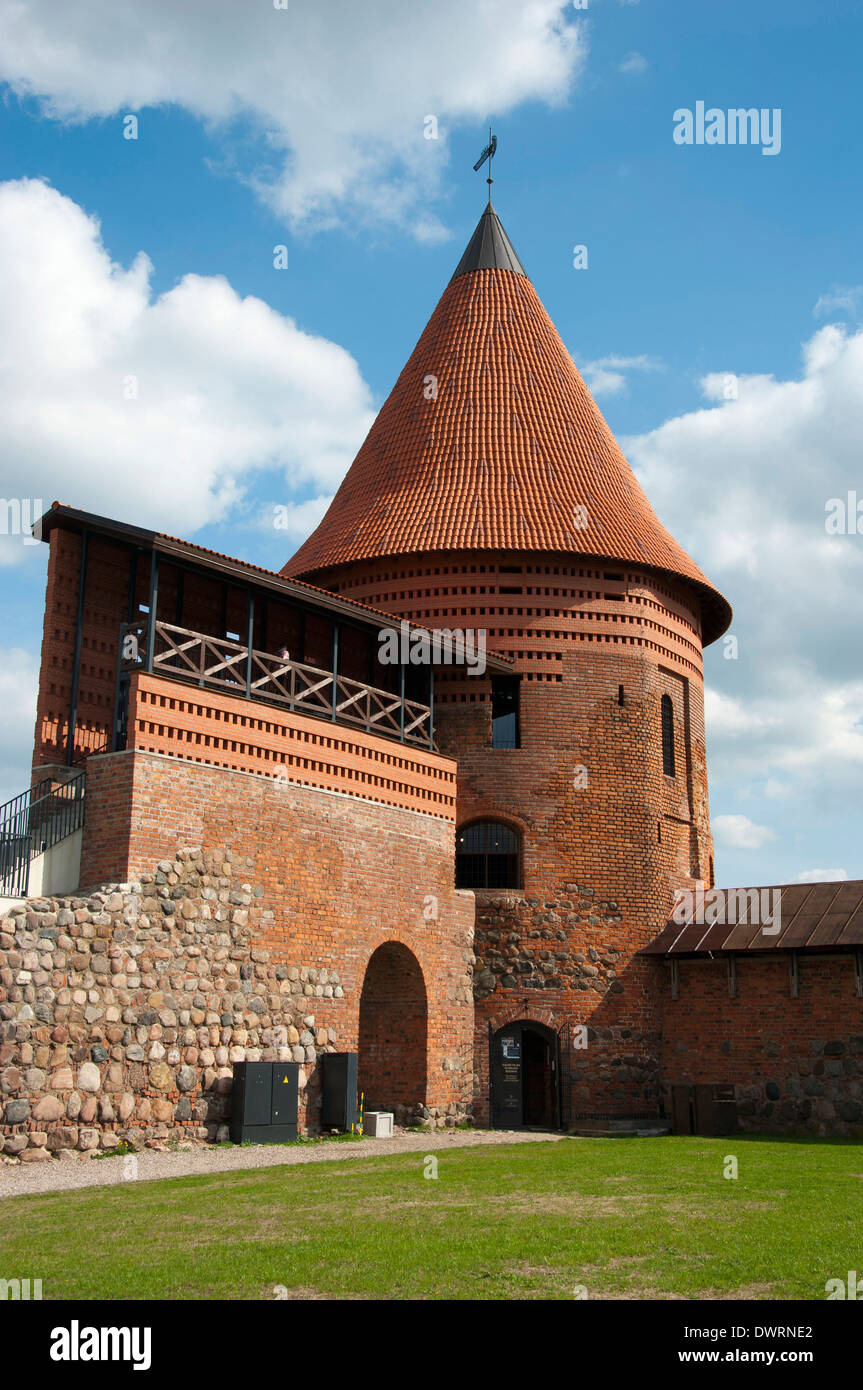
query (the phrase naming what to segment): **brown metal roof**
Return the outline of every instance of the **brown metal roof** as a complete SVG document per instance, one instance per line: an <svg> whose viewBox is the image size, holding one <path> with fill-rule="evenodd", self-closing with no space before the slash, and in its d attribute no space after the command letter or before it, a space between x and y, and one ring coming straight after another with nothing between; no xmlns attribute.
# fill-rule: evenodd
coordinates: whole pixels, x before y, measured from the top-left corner
<svg viewBox="0 0 863 1390"><path fill-rule="evenodd" d="M191 564L218 574L221 579L241 585L255 584L277 592L286 601L327 610L334 615L362 626L379 628L382 620L397 628L404 619L356 600L342 597L303 580L293 578L175 537L79 510L55 501L33 528L39 539L47 540L52 529L59 526L77 530L84 528L128 545L158 552L171 562ZM485 656L488 671L512 672L513 658L487 649ZM433 632L421 624L409 622L410 631ZM459 654L462 644L457 640L452 643L453 652Z"/></svg>
<svg viewBox="0 0 863 1390"><path fill-rule="evenodd" d="M658 936L642 950L641 954L661 956L700 956L717 953L793 950L808 951L863 947L863 880L785 885L745 889L705 889L700 905L697 897L679 915L679 921L672 916ZM773 918L778 905L779 932L764 932L763 925L776 926L778 921L767 922L767 916ZM751 895L758 894L758 908ZM707 920L716 912L718 921Z"/></svg>

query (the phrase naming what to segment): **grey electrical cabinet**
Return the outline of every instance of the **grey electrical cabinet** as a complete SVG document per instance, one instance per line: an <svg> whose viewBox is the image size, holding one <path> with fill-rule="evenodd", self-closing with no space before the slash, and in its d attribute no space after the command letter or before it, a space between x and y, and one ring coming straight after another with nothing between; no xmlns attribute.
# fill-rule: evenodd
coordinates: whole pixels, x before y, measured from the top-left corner
<svg viewBox="0 0 863 1390"><path fill-rule="evenodd" d="M230 1137L236 1144L246 1140L262 1143L276 1143L297 1139L298 1133L299 1063L255 1062L234 1063Z"/></svg>
<svg viewBox="0 0 863 1390"><path fill-rule="evenodd" d="M351 1132L357 1124L358 1118L357 1098L358 1060L356 1053L324 1053L321 1058L323 1072L322 1103L322 1128Z"/></svg>

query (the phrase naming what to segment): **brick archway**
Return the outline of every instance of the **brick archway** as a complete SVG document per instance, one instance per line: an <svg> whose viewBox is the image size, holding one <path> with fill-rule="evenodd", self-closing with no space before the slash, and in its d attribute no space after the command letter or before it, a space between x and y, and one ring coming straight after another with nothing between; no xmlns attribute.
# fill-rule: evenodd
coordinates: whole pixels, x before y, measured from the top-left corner
<svg viewBox="0 0 863 1390"><path fill-rule="evenodd" d="M520 1012L515 1019L507 1019L489 1038L490 1055L491 1103L490 1123L493 1128L506 1129L536 1128L555 1129L560 1125L559 1059L557 1029Z"/></svg>
<svg viewBox="0 0 863 1390"><path fill-rule="evenodd" d="M549 1008L528 1003L513 1005L494 1013L489 1021L492 1032L496 1032L502 1027L512 1022L521 1021L528 1023L534 1022L543 1025L553 1033L558 1033L562 1024L563 1020Z"/></svg>
<svg viewBox="0 0 863 1390"><path fill-rule="evenodd" d="M399 941L391 940L379 945L370 958L364 976L360 1002L358 1045L358 1088L364 1095L364 1109L369 1110L392 1110L426 1104L427 1076L428 1009L426 988L422 970L415 955Z"/></svg>

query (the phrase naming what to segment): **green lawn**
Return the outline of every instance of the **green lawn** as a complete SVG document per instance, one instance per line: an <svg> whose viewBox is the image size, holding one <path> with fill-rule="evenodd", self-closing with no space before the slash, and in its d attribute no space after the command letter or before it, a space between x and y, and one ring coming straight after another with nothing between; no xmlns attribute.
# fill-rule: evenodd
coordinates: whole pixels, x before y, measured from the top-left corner
<svg viewBox="0 0 863 1390"><path fill-rule="evenodd" d="M286 1287L288 1297L572 1299L579 1284L591 1298L824 1298L825 1280L863 1268L863 1146L853 1142L670 1138L617 1140L588 1139L438 1152L438 1178L425 1178L422 1153L137 1183L6 1200L1 1206L0 1277L42 1277L44 1298L123 1299L274 1298L274 1286ZM733 1153L739 1162L738 1180L723 1178L723 1159Z"/></svg>

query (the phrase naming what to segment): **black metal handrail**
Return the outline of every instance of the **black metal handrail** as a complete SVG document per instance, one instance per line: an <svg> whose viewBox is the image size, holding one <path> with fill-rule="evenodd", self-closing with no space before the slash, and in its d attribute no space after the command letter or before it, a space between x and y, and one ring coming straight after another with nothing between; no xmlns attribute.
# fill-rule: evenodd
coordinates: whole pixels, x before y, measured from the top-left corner
<svg viewBox="0 0 863 1390"><path fill-rule="evenodd" d="M53 778L45 779L0 806L0 897L25 897L28 891L30 866L33 858L49 849L79 829L84 824L86 774L82 770L58 785Z"/></svg>
<svg viewBox="0 0 863 1390"><path fill-rule="evenodd" d="M97 756L107 751L111 751L112 741L109 736L101 743L95 747L87 748L80 752L72 761L69 765L71 767L78 767L85 762L92 756Z"/></svg>

